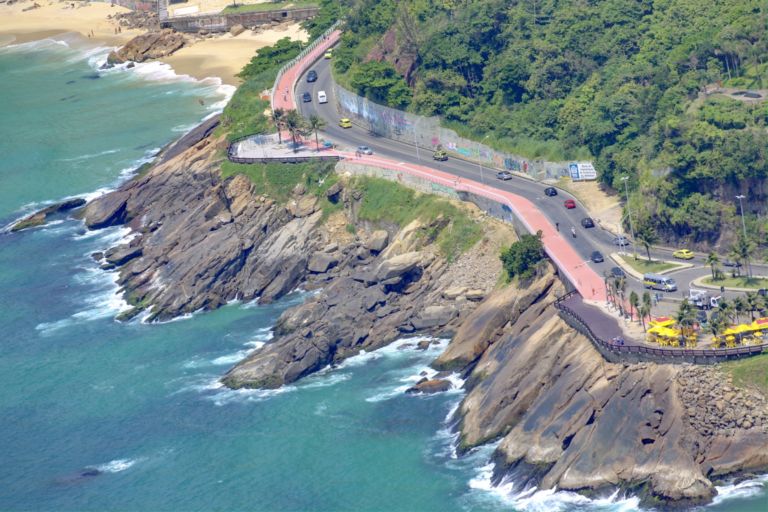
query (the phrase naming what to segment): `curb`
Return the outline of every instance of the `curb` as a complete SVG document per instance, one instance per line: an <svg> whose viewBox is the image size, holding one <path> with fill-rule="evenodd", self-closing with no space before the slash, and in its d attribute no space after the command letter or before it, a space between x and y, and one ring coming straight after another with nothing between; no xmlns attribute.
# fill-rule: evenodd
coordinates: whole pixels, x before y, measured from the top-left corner
<svg viewBox="0 0 768 512"><path fill-rule="evenodd" d="M643 277L643 274L631 267L619 253L611 253L610 258L615 262L628 274L637 279L642 281ZM659 272L654 273L662 275L687 269L694 268L695 265L688 263L671 262L666 260L660 260L660 262L668 263L672 263L679 266Z"/></svg>
<svg viewBox="0 0 768 512"><path fill-rule="evenodd" d="M694 285L700 287L719 291L722 287L711 284L702 282L702 281L710 276L703 276L695 279L690 283ZM759 288L751 288L729 287L723 287L726 291L749 292L757 292ZM759 279L768 279L768 277L760 276L752 276Z"/></svg>

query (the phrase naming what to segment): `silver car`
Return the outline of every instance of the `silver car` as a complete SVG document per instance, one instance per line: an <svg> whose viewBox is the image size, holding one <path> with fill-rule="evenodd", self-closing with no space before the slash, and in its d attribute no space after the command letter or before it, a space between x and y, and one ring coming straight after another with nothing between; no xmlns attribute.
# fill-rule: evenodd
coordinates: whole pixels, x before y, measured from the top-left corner
<svg viewBox="0 0 768 512"><path fill-rule="evenodd" d="M361 154L368 155L372 155L373 151L367 146L359 146L357 147L357 151Z"/></svg>

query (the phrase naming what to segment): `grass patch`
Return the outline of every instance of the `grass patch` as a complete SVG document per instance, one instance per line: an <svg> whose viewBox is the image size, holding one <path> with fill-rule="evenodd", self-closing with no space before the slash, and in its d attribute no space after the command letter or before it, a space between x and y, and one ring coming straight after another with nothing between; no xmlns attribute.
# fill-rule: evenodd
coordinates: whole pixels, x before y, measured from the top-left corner
<svg viewBox="0 0 768 512"><path fill-rule="evenodd" d="M755 289L768 288L768 279L764 278L749 278L746 276L742 276L738 277L734 277L714 280L711 276L703 279L703 283L718 286L723 286L727 288L736 288Z"/></svg>
<svg viewBox="0 0 768 512"><path fill-rule="evenodd" d="M636 271L642 273L658 273L669 270L682 267L682 265L677 263L657 260L650 261L643 258L626 257L622 259L625 263Z"/></svg>
<svg viewBox="0 0 768 512"><path fill-rule="evenodd" d="M734 385L744 388L758 388L764 395L768 395L768 353L756 356L724 363L719 365L721 369L732 376Z"/></svg>
<svg viewBox="0 0 768 512"><path fill-rule="evenodd" d="M374 223L393 223L401 227L419 218L425 225L424 237L437 244L443 256L451 261L479 241L482 235L482 229L479 223L469 217L467 213L444 199L434 195L422 194L387 180L367 177L359 177L353 186L363 192L363 200L358 214L360 219Z"/></svg>
<svg viewBox="0 0 768 512"><path fill-rule="evenodd" d="M271 163L267 164L240 164L226 161L222 164L221 173L223 179L239 174L247 176L255 186L256 193L269 197L279 202L287 202L295 186L300 183L304 184L308 192L319 197L324 219L332 213L341 209L343 205L330 202L326 197L325 193L329 187L338 181L338 175L333 172L335 162L311 162L296 164Z"/></svg>
<svg viewBox="0 0 768 512"><path fill-rule="evenodd" d="M296 1L270 2L255 4L250 4L230 5L221 11L222 14L274 11L293 8L317 7L318 3L315 1L306 1L298 0Z"/></svg>

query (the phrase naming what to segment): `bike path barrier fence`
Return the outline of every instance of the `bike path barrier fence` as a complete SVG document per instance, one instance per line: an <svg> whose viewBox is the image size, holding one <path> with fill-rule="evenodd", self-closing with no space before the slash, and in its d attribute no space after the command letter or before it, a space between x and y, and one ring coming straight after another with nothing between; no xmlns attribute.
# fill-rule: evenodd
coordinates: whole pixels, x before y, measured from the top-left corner
<svg viewBox="0 0 768 512"><path fill-rule="evenodd" d="M616 363L636 363L641 362L674 363L712 364L761 354L768 349L768 344L722 349L657 348L634 344L623 344L610 340L602 339L594 333L587 321L567 305L567 301L579 295L577 289L558 298L554 304L560 315L569 325L587 337L595 347L608 361Z"/></svg>

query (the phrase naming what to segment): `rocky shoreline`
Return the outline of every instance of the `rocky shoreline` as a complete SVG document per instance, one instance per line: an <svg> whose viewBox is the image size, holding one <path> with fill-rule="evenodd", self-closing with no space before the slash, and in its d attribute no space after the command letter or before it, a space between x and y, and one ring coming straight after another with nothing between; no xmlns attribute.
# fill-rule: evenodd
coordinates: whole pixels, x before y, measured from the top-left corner
<svg viewBox="0 0 768 512"><path fill-rule="evenodd" d="M343 179L328 188L321 199L300 183L294 187L286 204L263 195L243 174L223 179L220 170L224 142L202 129L199 135L117 190L88 203L82 216L90 230L124 223L137 235L130 243L98 253L107 268L116 268L125 298L134 307L123 319L142 313L149 320L166 320L195 311L214 309L233 300L272 301L299 287L318 291L303 304L287 310L276 323L274 340L229 370L222 380L228 387L276 388L363 351L374 350L406 335L418 334L453 337L448 347L432 364L437 371L461 373L467 393L457 412L461 454L490 441L500 441L493 457L495 483L513 478L517 488L533 486L595 494L621 488L641 496L645 505L688 506L710 502L715 494L714 483L734 476L747 476L768 470L768 404L761 394L736 388L716 369L686 365L608 364L585 337L571 329L559 316L551 303L565 291L552 268L543 268L529 282L500 286L499 248L513 237L508 227L476 211L472 213L485 227L481 242L451 262L436 248L435 235L451 224L444 218L402 226L365 224L355 217L364 197ZM416 384L409 392L439 392L448 388L439 376ZM322 198L339 206L330 217L320 208Z"/></svg>

